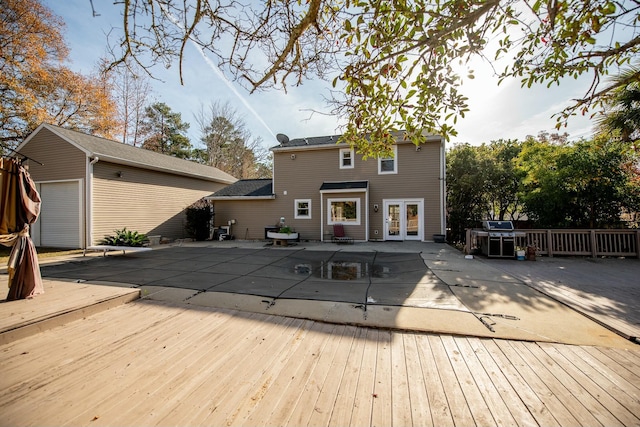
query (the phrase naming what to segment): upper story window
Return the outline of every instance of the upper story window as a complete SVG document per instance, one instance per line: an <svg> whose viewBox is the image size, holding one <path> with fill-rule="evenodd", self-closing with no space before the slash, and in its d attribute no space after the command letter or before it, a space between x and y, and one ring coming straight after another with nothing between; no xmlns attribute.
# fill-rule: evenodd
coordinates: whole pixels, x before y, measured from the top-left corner
<svg viewBox="0 0 640 427"><path fill-rule="evenodd" d="M394 145L393 150L393 157L383 158L378 158L378 174L396 174L398 169L397 160L397 147L398 146Z"/></svg>
<svg viewBox="0 0 640 427"><path fill-rule="evenodd" d="M345 149L340 149L340 169L345 169L354 168L354 150L349 148L343 148Z"/></svg>
<svg viewBox="0 0 640 427"><path fill-rule="evenodd" d="M295 199L295 206L294 219L311 219L311 199Z"/></svg>

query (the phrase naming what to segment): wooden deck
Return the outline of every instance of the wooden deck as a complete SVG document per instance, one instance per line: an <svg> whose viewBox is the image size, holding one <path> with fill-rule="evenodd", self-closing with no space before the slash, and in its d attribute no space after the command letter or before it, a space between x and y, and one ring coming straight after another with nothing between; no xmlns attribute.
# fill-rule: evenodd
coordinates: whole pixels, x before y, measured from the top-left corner
<svg viewBox="0 0 640 427"><path fill-rule="evenodd" d="M367 425L464 426L578 426L640 425L640 351L389 331L234 311L138 300L0 347L0 407L1 425L286 425L363 426Z"/></svg>

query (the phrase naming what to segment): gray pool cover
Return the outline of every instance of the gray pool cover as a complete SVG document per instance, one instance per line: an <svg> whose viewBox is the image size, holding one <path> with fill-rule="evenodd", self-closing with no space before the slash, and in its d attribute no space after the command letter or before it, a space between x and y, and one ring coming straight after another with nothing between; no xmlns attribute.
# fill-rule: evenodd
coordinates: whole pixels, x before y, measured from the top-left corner
<svg viewBox="0 0 640 427"><path fill-rule="evenodd" d="M157 286L190 289L202 292L220 292L261 296L276 299L297 299L342 302L358 304L442 308L458 308L460 303L447 285L436 277L427 267L419 253L359 252L334 252L328 251L220 248L169 247L148 252L132 253L122 256L110 256L41 267L42 277L103 283L108 282L138 286Z"/></svg>

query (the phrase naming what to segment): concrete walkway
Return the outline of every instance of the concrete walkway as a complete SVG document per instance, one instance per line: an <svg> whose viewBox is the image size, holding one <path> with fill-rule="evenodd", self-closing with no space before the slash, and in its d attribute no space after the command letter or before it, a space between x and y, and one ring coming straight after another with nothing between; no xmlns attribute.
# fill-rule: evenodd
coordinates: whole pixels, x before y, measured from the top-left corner
<svg viewBox="0 0 640 427"><path fill-rule="evenodd" d="M151 252L73 260L42 266L43 275L52 280L82 281L95 284L139 287L144 298L154 301L177 302L195 306L214 307L356 325L484 337L616 347L634 347L631 342L621 337L615 326L615 312L610 312L610 321L595 322L548 295L537 290L515 273L506 273L505 267L517 268L538 266L543 263L468 259L447 245L417 242L340 245L324 243L304 243L287 247L266 247L264 242L225 241L221 242L195 242L156 248Z"/></svg>

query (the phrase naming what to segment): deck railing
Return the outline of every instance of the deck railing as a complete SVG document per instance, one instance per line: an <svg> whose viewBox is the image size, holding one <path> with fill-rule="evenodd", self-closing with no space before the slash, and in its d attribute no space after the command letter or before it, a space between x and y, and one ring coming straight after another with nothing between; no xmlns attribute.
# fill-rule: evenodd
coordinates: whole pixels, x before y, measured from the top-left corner
<svg viewBox="0 0 640 427"><path fill-rule="evenodd" d="M634 229L533 229L529 230L516 230L526 235L516 237L516 245L521 247L534 246L538 254L553 257L554 255L587 256L595 257L606 256L640 257L640 230ZM470 249L469 245L472 230L468 230L467 237L467 249Z"/></svg>

